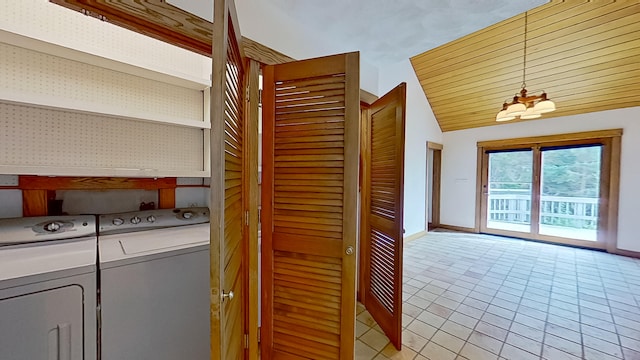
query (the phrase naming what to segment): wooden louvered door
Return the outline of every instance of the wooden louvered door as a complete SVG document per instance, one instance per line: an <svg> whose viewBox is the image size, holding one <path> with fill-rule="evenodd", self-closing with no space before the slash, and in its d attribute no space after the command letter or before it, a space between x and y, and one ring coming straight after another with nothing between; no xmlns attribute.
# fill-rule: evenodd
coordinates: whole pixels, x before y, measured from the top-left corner
<svg viewBox="0 0 640 360"><path fill-rule="evenodd" d="M252 163L257 161L257 147L254 155L251 150L250 137L250 128L247 116L247 102L245 90L247 63L239 46L240 36L233 0L215 0L213 64L211 110L211 233L211 359L232 360L248 358L250 353L245 347L253 343L249 336L249 261L249 207L258 205L250 203L249 195L253 185L250 169L254 168L257 176L257 165L252 168ZM257 120L253 126L257 128ZM257 223L257 217L252 221Z"/></svg>
<svg viewBox="0 0 640 360"><path fill-rule="evenodd" d="M400 349L402 328L402 282L403 216L404 142L406 85L402 83L377 101L365 113L363 136L368 136L363 142L363 175L361 225L361 260L364 283L364 294L361 294L365 306L396 348Z"/></svg>
<svg viewBox="0 0 640 360"><path fill-rule="evenodd" d="M348 360L354 358L355 299L358 169L359 143L359 53L351 53L264 67L263 73L263 146L262 213L262 298L261 359L303 359Z"/></svg>

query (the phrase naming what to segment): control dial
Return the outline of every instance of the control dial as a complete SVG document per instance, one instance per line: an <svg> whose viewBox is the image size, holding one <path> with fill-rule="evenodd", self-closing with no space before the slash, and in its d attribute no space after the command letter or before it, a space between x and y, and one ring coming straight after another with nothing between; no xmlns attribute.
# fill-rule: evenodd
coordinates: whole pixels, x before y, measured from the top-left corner
<svg viewBox="0 0 640 360"><path fill-rule="evenodd" d="M141 222L141 218L137 216L135 216L129 220L133 224L139 224Z"/></svg>
<svg viewBox="0 0 640 360"><path fill-rule="evenodd" d="M52 222L50 223L49 223L44 226L44 230L48 232L55 232L59 230L61 226L60 225L60 224L56 222Z"/></svg>
<svg viewBox="0 0 640 360"><path fill-rule="evenodd" d="M124 224L124 220L121 218L115 218L112 220L112 224L116 226L119 226Z"/></svg>
<svg viewBox="0 0 640 360"><path fill-rule="evenodd" d="M153 223L157 220L156 219L155 216L151 215L149 216L148 216L146 220L148 221L146 222Z"/></svg>
<svg viewBox="0 0 640 360"><path fill-rule="evenodd" d="M187 211L183 213L182 216L185 219L191 219L194 215L194 213L190 211Z"/></svg>

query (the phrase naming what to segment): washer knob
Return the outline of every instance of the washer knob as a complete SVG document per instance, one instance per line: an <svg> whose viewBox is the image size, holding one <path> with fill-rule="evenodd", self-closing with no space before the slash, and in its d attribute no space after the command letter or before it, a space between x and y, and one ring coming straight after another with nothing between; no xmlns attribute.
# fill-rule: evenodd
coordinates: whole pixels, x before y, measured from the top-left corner
<svg viewBox="0 0 640 360"><path fill-rule="evenodd" d="M44 229L49 232L55 232L59 230L60 228L60 224L55 222L52 222L45 225Z"/></svg>
<svg viewBox="0 0 640 360"><path fill-rule="evenodd" d="M183 213L182 216L185 219L190 219L194 216L193 212L189 211L187 211Z"/></svg>
<svg viewBox="0 0 640 360"><path fill-rule="evenodd" d="M141 221L140 217L136 216L135 216L129 220L133 224L137 224L141 222Z"/></svg>
<svg viewBox="0 0 640 360"><path fill-rule="evenodd" d="M124 224L124 220L121 218L115 218L112 220L112 224L116 226L119 226Z"/></svg>
<svg viewBox="0 0 640 360"><path fill-rule="evenodd" d="M156 220L155 216L151 215L149 216L148 216L146 220L151 223L155 222Z"/></svg>

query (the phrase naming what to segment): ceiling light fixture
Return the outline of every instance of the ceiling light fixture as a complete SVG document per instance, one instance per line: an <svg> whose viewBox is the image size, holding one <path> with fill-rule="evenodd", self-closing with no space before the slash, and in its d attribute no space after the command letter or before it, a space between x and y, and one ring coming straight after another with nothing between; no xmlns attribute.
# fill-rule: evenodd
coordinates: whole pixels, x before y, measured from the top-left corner
<svg viewBox="0 0 640 360"><path fill-rule="evenodd" d="M524 119L534 119L539 117L544 113L551 112L556 110L555 104L547 98L547 94L543 91L540 95L536 95L528 96L526 88L526 68L527 42L528 12L525 12L524 46L523 65L523 76L522 87L519 93L516 93L512 101L503 103L502 109L496 116L496 121L500 122L509 121L517 118Z"/></svg>

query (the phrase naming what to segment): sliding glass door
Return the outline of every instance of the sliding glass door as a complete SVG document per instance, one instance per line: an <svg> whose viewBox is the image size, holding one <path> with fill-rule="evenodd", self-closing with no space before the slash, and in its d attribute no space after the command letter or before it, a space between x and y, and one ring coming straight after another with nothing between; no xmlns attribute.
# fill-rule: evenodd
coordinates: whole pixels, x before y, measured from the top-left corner
<svg viewBox="0 0 640 360"><path fill-rule="evenodd" d="M531 232L531 218L533 166L533 152L530 148L526 150L512 150L488 152L488 183L487 194L488 200L486 204L487 212L486 227L488 228L527 233Z"/></svg>
<svg viewBox="0 0 640 360"><path fill-rule="evenodd" d="M485 233L569 244L595 248L607 248L607 242L615 236L616 212L611 206L617 206L618 159L614 156L619 149L619 138L598 137L568 140L556 136L552 137L513 139L479 143L479 230Z"/></svg>
<svg viewBox="0 0 640 360"><path fill-rule="evenodd" d="M599 200L601 176L601 164L602 146L598 144L581 147L567 148L541 148L540 214L539 219L539 233L544 235L590 241L597 241Z"/></svg>

